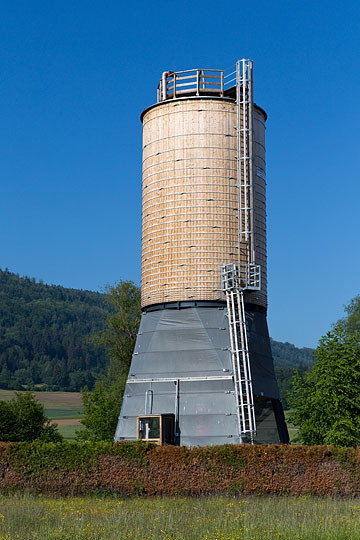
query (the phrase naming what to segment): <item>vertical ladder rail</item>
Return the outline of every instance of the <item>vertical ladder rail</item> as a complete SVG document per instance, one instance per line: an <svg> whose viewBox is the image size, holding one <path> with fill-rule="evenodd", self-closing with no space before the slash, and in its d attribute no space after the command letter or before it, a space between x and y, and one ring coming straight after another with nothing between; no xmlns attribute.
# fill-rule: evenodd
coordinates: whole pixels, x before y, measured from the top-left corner
<svg viewBox="0 0 360 540"><path fill-rule="evenodd" d="M250 212L249 218L250 234L249 240L250 242L249 252L250 250L249 264L255 264L256 259L255 252L256 248L255 237L255 204L254 181L254 172L253 168L254 164L253 154L254 132L254 113L253 90L253 62L248 60L248 123L249 155L249 190Z"/></svg>
<svg viewBox="0 0 360 540"><path fill-rule="evenodd" d="M239 383L238 362L237 354L238 348L235 343L235 335L237 337L237 332L235 332L233 327L235 318L235 314L233 302L232 295L231 291L226 291L227 308L229 327L231 354L233 374L234 378L234 384L236 404L237 419L238 425L238 429L241 443L242 424L240 407L241 399L241 391Z"/></svg>
<svg viewBox="0 0 360 540"><path fill-rule="evenodd" d="M243 370L243 378L244 392L246 396L247 409L248 429L251 441L253 444L253 439L256 434L256 430L255 413L253 393L251 374L250 362L247 331L245 314L244 297L243 291L238 291L237 297L238 301L238 311L240 315L239 320L241 339L242 360Z"/></svg>
<svg viewBox="0 0 360 540"><path fill-rule="evenodd" d="M239 431L241 443L247 430L247 408L246 410L247 405L246 394L243 387L244 373L244 367L241 363L241 354L243 350L243 337L240 326L241 326L241 319L239 319L239 312L237 308L239 300L239 295L238 291L230 291L233 315L232 320L232 331L235 336L234 365L234 378L236 382L235 384L238 388L238 420L240 423L240 431Z"/></svg>

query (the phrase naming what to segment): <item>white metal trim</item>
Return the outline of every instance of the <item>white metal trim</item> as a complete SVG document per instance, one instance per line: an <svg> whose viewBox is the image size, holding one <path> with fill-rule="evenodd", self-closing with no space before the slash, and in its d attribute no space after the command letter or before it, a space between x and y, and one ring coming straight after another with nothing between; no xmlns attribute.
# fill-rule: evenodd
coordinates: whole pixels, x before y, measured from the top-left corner
<svg viewBox="0 0 360 540"><path fill-rule="evenodd" d="M191 382L204 381L227 380L233 379L233 375L227 375L225 376L220 376L198 377L186 377L164 378L155 378L133 379L127 379L127 383L137 383L158 382L174 382L179 381L181 382L186 381Z"/></svg>

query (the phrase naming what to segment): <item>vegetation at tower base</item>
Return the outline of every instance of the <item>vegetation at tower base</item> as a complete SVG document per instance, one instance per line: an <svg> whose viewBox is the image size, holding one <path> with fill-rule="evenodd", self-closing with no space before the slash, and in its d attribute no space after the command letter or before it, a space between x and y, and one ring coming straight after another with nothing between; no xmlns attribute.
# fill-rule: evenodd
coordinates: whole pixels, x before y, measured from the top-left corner
<svg viewBox="0 0 360 540"><path fill-rule="evenodd" d="M38 441L31 443L0 443L0 492L4 493L16 490L31 490L35 492L68 495L96 493L118 493L124 495L166 495L193 496L219 494L233 496L255 494L269 494L298 495L303 494L339 496L360 496L360 448L337 448L329 446L249 445L231 445L191 448L170 446L158 447L141 441L116 443L100 442L46 443Z"/></svg>
<svg viewBox="0 0 360 540"><path fill-rule="evenodd" d="M62 438L57 429L57 425L51 425L45 414L43 405L37 400L31 392L20 393L16 392L14 398L8 401L0 401L0 441L4 442L9 441L14 442L40 440L45 441L60 442Z"/></svg>
<svg viewBox="0 0 360 540"><path fill-rule="evenodd" d="M107 374L96 381L94 390L90 392L85 387L83 395L84 418L82 422L86 429L79 432L78 437L82 439L99 440L112 440L114 435L132 355L134 348L141 315L140 298L140 288L130 281L120 281L119 283L107 289L107 300L115 310L108 316L106 329L97 334L96 340L107 348L110 358Z"/></svg>
<svg viewBox="0 0 360 540"><path fill-rule="evenodd" d="M356 330L348 331L345 324L338 324L320 340L319 345L315 352L315 362L312 368L303 376L297 374L294 379L293 388L290 403L294 410L289 416L290 422L300 427L295 441L311 445L318 444L331 444L339 446L355 446L360 445L360 333Z"/></svg>

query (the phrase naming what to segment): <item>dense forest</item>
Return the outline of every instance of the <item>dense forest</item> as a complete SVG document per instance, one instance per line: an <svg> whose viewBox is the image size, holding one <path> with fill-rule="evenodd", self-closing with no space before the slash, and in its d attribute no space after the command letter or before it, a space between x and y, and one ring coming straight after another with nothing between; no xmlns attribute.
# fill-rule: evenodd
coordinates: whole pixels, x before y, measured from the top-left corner
<svg viewBox="0 0 360 540"><path fill-rule="evenodd" d="M94 345L89 338L103 328L110 309L103 294L95 292L71 289L36 282L35 278L21 277L6 270L0 270L0 388L21 389L28 388L33 389L77 391L85 385L92 387L97 376L105 371L107 358L104 348Z"/></svg>
<svg viewBox="0 0 360 540"><path fill-rule="evenodd" d="M106 320L112 308L106 301L106 295L96 292L70 289L38 282L33 278L25 277L0 269L0 388L57 390L76 391L86 385L91 389L96 378L106 370L108 359L104 348L93 343L91 337L104 328ZM272 340L271 344L281 393L286 405L286 398L291 382L294 367L299 367L302 372L308 369L313 361L313 350L306 348L300 349L289 343L283 343Z"/></svg>

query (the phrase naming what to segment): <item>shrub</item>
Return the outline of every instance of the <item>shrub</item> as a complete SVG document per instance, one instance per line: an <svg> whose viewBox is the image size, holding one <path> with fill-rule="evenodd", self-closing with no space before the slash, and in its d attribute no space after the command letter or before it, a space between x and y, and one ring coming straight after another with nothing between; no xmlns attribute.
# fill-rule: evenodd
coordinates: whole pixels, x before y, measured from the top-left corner
<svg viewBox="0 0 360 540"><path fill-rule="evenodd" d="M29 442L38 439L50 442L50 441L57 442L63 440L55 425L51 425L45 414L43 405L37 400L32 392L16 392L14 398L8 401L0 401L0 440L4 442L18 442L25 441Z"/></svg>
<svg viewBox="0 0 360 540"><path fill-rule="evenodd" d="M69 495L93 492L98 494L115 492L124 495L152 496L157 495L216 495L283 494L296 495L311 494L335 496L360 496L360 451L353 448L342 449L330 446L240 445L189 448L168 446L159 447L139 441L115 443L105 442L78 442L46 443L42 441L0 444L0 493L15 489Z"/></svg>

